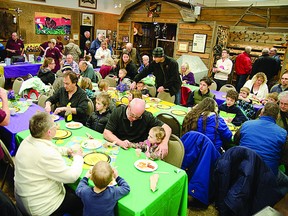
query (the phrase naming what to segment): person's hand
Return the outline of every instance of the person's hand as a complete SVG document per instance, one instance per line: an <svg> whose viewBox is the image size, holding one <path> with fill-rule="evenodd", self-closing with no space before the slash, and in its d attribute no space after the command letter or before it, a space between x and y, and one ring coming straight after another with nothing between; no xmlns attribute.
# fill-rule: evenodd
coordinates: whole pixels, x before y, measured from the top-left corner
<svg viewBox="0 0 288 216"><path fill-rule="evenodd" d="M165 90L163 86L160 86L157 90L157 92L164 92L164 90Z"/></svg>
<svg viewBox="0 0 288 216"><path fill-rule="evenodd" d="M85 175L86 178L90 178L92 173L92 169L93 167L87 171Z"/></svg>
<svg viewBox="0 0 288 216"><path fill-rule="evenodd" d="M5 100L6 99L7 101L7 94L6 90L0 87L0 98Z"/></svg>
<svg viewBox="0 0 288 216"><path fill-rule="evenodd" d="M16 50L10 50L10 52L15 53L16 53Z"/></svg>
<svg viewBox="0 0 288 216"><path fill-rule="evenodd" d="M131 91L132 90L136 88L136 82L134 81L130 86Z"/></svg>
<svg viewBox="0 0 288 216"><path fill-rule="evenodd" d="M117 144L121 147L125 149L128 149L130 146L130 142L128 140L124 140L124 141L117 142Z"/></svg>
<svg viewBox="0 0 288 216"><path fill-rule="evenodd" d="M118 174L118 172L116 168L112 168L113 172L113 176L115 180L119 175Z"/></svg>
<svg viewBox="0 0 288 216"><path fill-rule="evenodd" d="M186 82L188 81L184 80L183 79L182 84L186 84Z"/></svg>
<svg viewBox="0 0 288 216"><path fill-rule="evenodd" d="M56 114L66 111L66 107L60 107L56 108L56 110L54 112L54 114Z"/></svg>
<svg viewBox="0 0 288 216"><path fill-rule="evenodd" d="M234 118L229 117L225 120L229 123L231 123L233 119Z"/></svg>
<svg viewBox="0 0 288 216"><path fill-rule="evenodd" d="M151 156L151 154L147 151L146 150L145 154L147 158L150 158Z"/></svg>
<svg viewBox="0 0 288 216"><path fill-rule="evenodd" d="M158 151L159 156L160 154L161 159L163 159L166 155L167 157L168 151L168 143L162 143L157 147L156 151Z"/></svg>
<svg viewBox="0 0 288 216"><path fill-rule="evenodd" d="M78 148L76 152L73 148L72 151L71 156L73 157L77 155L81 156L82 157L83 157L83 153L82 148L79 148L79 150Z"/></svg>

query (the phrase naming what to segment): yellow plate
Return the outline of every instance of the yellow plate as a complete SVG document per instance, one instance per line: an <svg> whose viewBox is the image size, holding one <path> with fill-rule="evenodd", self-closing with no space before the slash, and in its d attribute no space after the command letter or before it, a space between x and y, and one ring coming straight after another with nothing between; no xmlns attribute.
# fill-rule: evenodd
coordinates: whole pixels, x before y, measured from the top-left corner
<svg viewBox="0 0 288 216"><path fill-rule="evenodd" d="M184 116L188 113L186 111L180 110L172 110L171 113L175 115L182 116Z"/></svg>
<svg viewBox="0 0 288 216"><path fill-rule="evenodd" d="M111 160L110 156L106 154L98 152L93 152L95 153L90 153L84 156L84 163L88 165L93 166L98 162L101 161L105 161L110 162Z"/></svg>
<svg viewBox="0 0 288 216"><path fill-rule="evenodd" d="M57 130L55 135L53 139L64 139L70 137L72 135L71 131L60 129L58 130Z"/></svg>

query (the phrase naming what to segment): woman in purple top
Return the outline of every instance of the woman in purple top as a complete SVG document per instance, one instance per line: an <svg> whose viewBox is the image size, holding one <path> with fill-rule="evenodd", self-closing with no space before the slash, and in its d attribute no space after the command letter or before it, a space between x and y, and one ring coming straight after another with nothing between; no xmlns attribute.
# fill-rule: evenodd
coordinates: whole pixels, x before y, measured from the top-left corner
<svg viewBox="0 0 288 216"><path fill-rule="evenodd" d="M181 70L180 74L181 72L182 83L184 84L195 85L195 80L194 75L189 69L189 64L186 62L184 62L181 66Z"/></svg>
<svg viewBox="0 0 288 216"><path fill-rule="evenodd" d="M45 57L50 57L54 59L55 63L55 68L51 71L56 73L60 68L60 62L62 58L62 55L60 51L56 46L56 41L55 39L51 39L49 44L48 45L49 47L45 50L44 57L47 58Z"/></svg>

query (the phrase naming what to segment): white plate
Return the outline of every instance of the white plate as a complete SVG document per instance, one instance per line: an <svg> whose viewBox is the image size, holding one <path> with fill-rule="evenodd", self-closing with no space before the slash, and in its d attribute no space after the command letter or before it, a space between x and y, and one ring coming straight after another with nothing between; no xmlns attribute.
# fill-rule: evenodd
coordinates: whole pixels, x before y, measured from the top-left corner
<svg viewBox="0 0 288 216"><path fill-rule="evenodd" d="M58 115L52 114L51 116L53 120L54 121L55 121L59 120L60 116Z"/></svg>
<svg viewBox="0 0 288 216"><path fill-rule="evenodd" d="M161 100L162 99L156 98L150 98L150 101L153 102L159 103Z"/></svg>
<svg viewBox="0 0 288 216"><path fill-rule="evenodd" d="M77 129L83 127L83 124L79 122L69 122L71 123L66 123L66 125L65 126L70 129Z"/></svg>
<svg viewBox="0 0 288 216"><path fill-rule="evenodd" d="M83 141L81 145L83 148L91 150L94 149L100 148L102 145L102 141L95 139L90 139Z"/></svg>
<svg viewBox="0 0 288 216"><path fill-rule="evenodd" d="M145 104L145 109L151 108L150 107L150 105L149 104Z"/></svg>
<svg viewBox="0 0 288 216"><path fill-rule="evenodd" d="M158 169L158 166L156 162L149 160L143 159L139 159L141 160L137 160L134 164L135 167L139 170L145 172L152 172ZM148 163L148 167L147 165Z"/></svg>

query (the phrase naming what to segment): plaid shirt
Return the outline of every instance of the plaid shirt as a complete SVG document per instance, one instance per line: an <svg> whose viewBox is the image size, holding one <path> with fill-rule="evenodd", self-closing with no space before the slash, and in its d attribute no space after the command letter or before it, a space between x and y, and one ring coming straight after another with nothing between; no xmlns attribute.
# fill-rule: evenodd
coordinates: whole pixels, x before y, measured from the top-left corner
<svg viewBox="0 0 288 216"><path fill-rule="evenodd" d="M243 100L238 100L237 103L238 107L242 109L247 117L250 119L254 118L255 114L255 111L253 106L252 103L247 102Z"/></svg>

